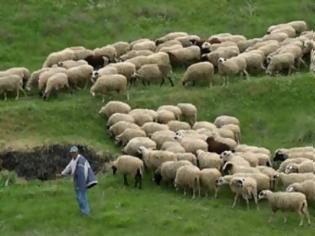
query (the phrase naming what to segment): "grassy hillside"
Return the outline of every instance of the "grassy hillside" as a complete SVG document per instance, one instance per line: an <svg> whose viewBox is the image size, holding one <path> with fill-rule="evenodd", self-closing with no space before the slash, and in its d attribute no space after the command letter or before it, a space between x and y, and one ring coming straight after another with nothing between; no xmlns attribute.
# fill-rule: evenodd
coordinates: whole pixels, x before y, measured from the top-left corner
<svg viewBox="0 0 315 236"><path fill-rule="evenodd" d="M315 5L313 0L277 0L246 1L236 0L200 0L196 1L180 0L167 1L121 0L58 0L54 1L46 0L5 1L0 0L0 40L0 70L14 66L26 66L32 70L40 68L45 58L50 52L70 46L81 45L91 48L101 46L120 40L131 40L143 37L155 38L170 31L185 31L206 37L214 33L227 32L243 34L250 38L263 35L269 25L297 19L306 20L311 28L315 28ZM231 210L232 196L227 191L223 191L218 200L198 199L193 201L170 189L157 187L151 183L147 175L145 179L144 189L140 191L122 187L122 177L113 177L108 174L99 178L100 185L91 191L92 218L84 219L79 216L73 194L72 185L69 181L32 182L25 186L14 186L0 190L0 231L2 235L141 235L298 235L313 235L314 226L298 228L297 216L290 213L289 224L283 225L280 214L272 225L267 225L266 221L271 211L264 202L260 213L251 208L248 212L243 204L235 209ZM156 86L144 87L140 84L130 89L130 105L135 108L140 107L154 108L164 104L175 104L179 102L193 102L198 108L198 119L212 121L216 116L224 114L237 116L241 120L242 142L267 147L273 150L279 147L301 146L314 144L315 134L315 80L306 71L287 76L272 78L261 75L252 77L249 82L234 77L232 83L227 89L219 86L222 82L216 78L216 86L212 88L201 86L183 88L179 82L183 71L177 68L174 75L177 84L174 88L167 86L162 87ZM10 100L6 102L0 101L0 148L9 146L17 148L55 142L78 142L91 145L102 150L117 153L120 149L114 145L105 132L105 121L96 113L102 105L101 98L92 98L86 89L72 94L61 94L45 102L35 95L23 98L19 101ZM125 96L115 94L106 97L106 101L113 99L126 100ZM315 214L313 205L311 215Z"/></svg>

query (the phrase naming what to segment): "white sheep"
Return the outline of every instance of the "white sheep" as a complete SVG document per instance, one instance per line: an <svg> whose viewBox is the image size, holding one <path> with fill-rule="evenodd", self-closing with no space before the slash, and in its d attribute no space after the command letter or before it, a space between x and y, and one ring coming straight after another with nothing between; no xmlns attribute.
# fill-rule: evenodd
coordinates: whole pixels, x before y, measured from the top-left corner
<svg viewBox="0 0 315 236"><path fill-rule="evenodd" d="M240 54L239 48L235 45L231 46L221 47L219 47L215 50L207 54L202 55L201 59L204 60L211 62L215 67L217 67L219 58L223 58L227 59L230 58L235 57Z"/></svg>
<svg viewBox="0 0 315 236"><path fill-rule="evenodd" d="M253 167L243 166L238 163L227 161L222 168L223 173L231 174L242 173L259 173L261 172L257 169Z"/></svg>
<svg viewBox="0 0 315 236"><path fill-rule="evenodd" d="M120 62L116 63L112 63L107 66L112 67L116 69L118 74L124 75L127 79L130 84L132 83L132 77L136 71L136 67L133 63L127 62Z"/></svg>
<svg viewBox="0 0 315 236"><path fill-rule="evenodd" d="M134 186L136 187L138 186L140 190L142 187L142 180L144 172L144 166L143 161L136 157L128 155L121 155L113 162L112 166L113 174L116 174L117 171L123 175L124 179L124 185L128 185L127 175L131 175L134 179Z"/></svg>
<svg viewBox="0 0 315 236"><path fill-rule="evenodd" d="M168 122L167 125L171 131L178 132L176 131L183 130L187 130L191 129L191 126L186 122L176 120L172 120Z"/></svg>
<svg viewBox="0 0 315 236"><path fill-rule="evenodd" d="M177 106L178 107L181 109L182 114L182 118L187 120L188 121L190 125L192 125L196 122L197 118L197 110L196 106L190 103L178 103Z"/></svg>
<svg viewBox="0 0 315 236"><path fill-rule="evenodd" d="M68 78L66 74L64 73L56 73L48 78L45 90L43 95L43 99L47 100L53 91L57 91L64 88L70 89L69 83L68 82Z"/></svg>
<svg viewBox="0 0 315 236"><path fill-rule="evenodd" d="M232 124L239 126L240 126L240 122L239 119L233 116L223 115L216 117L215 121L214 122L215 125L219 128L220 128L225 125Z"/></svg>
<svg viewBox="0 0 315 236"><path fill-rule="evenodd" d="M154 173L154 181L159 185L161 181L168 184L173 182L176 176L176 173L179 168L183 166L190 165L192 165L192 163L188 161L184 160L180 161L167 161L162 163L159 168L158 167Z"/></svg>
<svg viewBox="0 0 315 236"><path fill-rule="evenodd" d="M270 167L264 166L257 166L256 168L263 174L267 175L270 179L270 189L273 190L274 190L277 185L277 181L279 176L279 172L274 169Z"/></svg>
<svg viewBox="0 0 315 236"><path fill-rule="evenodd" d="M298 163L293 163L286 166L285 173L289 174L290 173L315 173L315 162L311 160L306 160L308 161L303 161L302 163L296 164Z"/></svg>
<svg viewBox="0 0 315 236"><path fill-rule="evenodd" d="M116 143L121 145L124 146L132 139L136 137L146 137L146 135L144 131L139 128L127 128L119 135L115 137Z"/></svg>
<svg viewBox="0 0 315 236"><path fill-rule="evenodd" d="M12 67L14 68L10 68L4 71L0 71L0 76L9 75L16 75L21 77L23 81L23 88L24 88L30 78L30 72L27 68L23 67Z"/></svg>
<svg viewBox="0 0 315 236"><path fill-rule="evenodd" d="M220 170L223 164L223 162L219 155L216 153L212 153L200 150L198 150L196 154L197 154L197 165L201 170L207 168L214 168L218 170Z"/></svg>
<svg viewBox="0 0 315 236"><path fill-rule="evenodd" d="M75 88L78 88L80 85L86 87L91 79L93 74L93 67L89 65L81 65L79 66L73 67L69 69L67 69L66 73L68 77L69 85Z"/></svg>
<svg viewBox="0 0 315 236"><path fill-rule="evenodd" d="M155 122L146 122L146 123L141 126L141 127L145 132L148 137L152 137L151 136L154 132L164 130L168 130L169 128L168 126L164 124L160 124Z"/></svg>
<svg viewBox="0 0 315 236"><path fill-rule="evenodd" d="M184 148L186 152L190 152L191 153L196 154L198 150L208 151L208 143L201 139L196 139L188 137L176 136L175 137L175 138Z"/></svg>
<svg viewBox="0 0 315 236"><path fill-rule="evenodd" d="M116 123L109 128L110 136L115 137L119 135L123 132L128 128L132 128L137 129L139 128L139 126L133 123L128 122L124 121L120 121Z"/></svg>
<svg viewBox="0 0 315 236"><path fill-rule="evenodd" d="M163 150L172 152L176 154L183 153L185 152L185 150L178 142L174 141L167 141L163 143L160 149ZM187 159L182 159L185 160Z"/></svg>
<svg viewBox="0 0 315 236"><path fill-rule="evenodd" d="M170 82L171 86L175 86L170 76L169 75L171 71L171 67L167 65L150 64L146 64L141 66L139 70L135 73L133 79L131 80L135 80L137 79L141 81L142 81L143 85L149 85L153 83L159 82L161 87L163 85L166 79Z"/></svg>
<svg viewBox="0 0 315 236"><path fill-rule="evenodd" d="M194 154L185 152L185 150L182 151L184 152L176 152L175 155L178 161L185 160L189 161L190 162L194 165L197 166L197 159L195 155Z"/></svg>
<svg viewBox="0 0 315 236"><path fill-rule="evenodd" d="M109 45L99 48L95 48L94 50L94 54L97 58L99 56L103 57L106 57L108 60L108 62L116 62L117 54L116 48L111 45Z"/></svg>
<svg viewBox="0 0 315 236"><path fill-rule="evenodd" d="M215 124L212 123L207 121L198 121L196 122L195 122L192 128L195 130L204 129L206 129L212 131L216 130L217 126L216 128Z"/></svg>
<svg viewBox="0 0 315 236"><path fill-rule="evenodd" d="M181 109L177 106L173 105L163 105L159 107L158 110L167 110L173 112L177 120L180 120L182 113Z"/></svg>
<svg viewBox="0 0 315 236"><path fill-rule="evenodd" d="M57 66L60 67L62 67L66 69L70 69L70 68L83 65L87 65L88 63L84 60L74 61L76 60L68 60L64 61L58 62Z"/></svg>
<svg viewBox="0 0 315 236"><path fill-rule="evenodd" d="M42 67L50 67L56 64L58 64L58 62L60 62L68 60L74 60L75 58L75 54L73 50L71 49L65 49L60 51L54 52L49 54L44 63Z"/></svg>
<svg viewBox="0 0 315 236"><path fill-rule="evenodd" d="M288 192L300 192L306 195L307 200L315 202L315 181L313 180L305 180L305 181L298 183L294 183L288 186L286 190Z"/></svg>
<svg viewBox="0 0 315 236"><path fill-rule="evenodd" d="M120 121L124 121L132 123L135 123L135 121L133 117L131 115L123 113L116 113L112 114L109 118L107 122L107 127L109 127Z"/></svg>
<svg viewBox="0 0 315 236"><path fill-rule="evenodd" d="M53 75L57 73L66 73L66 69L61 67L53 67L46 71L44 71L39 74L38 83L38 90L40 91L44 90L44 89L49 78Z"/></svg>
<svg viewBox="0 0 315 236"><path fill-rule="evenodd" d="M306 216L309 224L311 223L308 211L308 206L305 195L301 193L292 192L273 192L269 190L264 190L259 193L259 199L267 199L271 207L273 214L267 222L271 223L273 215L279 210L284 211L296 211L300 216L300 224L298 225L302 226L304 222L304 216ZM284 223L288 222L287 221L287 219L285 215L284 217Z"/></svg>
<svg viewBox="0 0 315 236"><path fill-rule="evenodd" d="M129 59L130 59L140 56L148 56L153 54L155 52L153 52L149 50L131 50L120 56L120 60L125 61Z"/></svg>
<svg viewBox="0 0 315 236"><path fill-rule="evenodd" d="M0 94L4 93L4 100L7 100L7 92L14 91L16 91L16 100L20 99L19 98L19 93L21 90L24 94L25 96L25 92L23 88L23 80L20 76L16 75L6 75L0 77Z"/></svg>
<svg viewBox="0 0 315 236"><path fill-rule="evenodd" d="M34 71L31 75L29 80L27 81L26 88L27 91L31 91L33 88L38 87L38 83L40 74L44 72L49 70L51 68L41 68L41 69Z"/></svg>
<svg viewBox="0 0 315 236"><path fill-rule="evenodd" d="M175 141L174 136L175 138L175 132L174 132L170 130L160 130L155 132L151 135L151 139L155 141L157 145L158 148L161 148L164 142L171 141Z"/></svg>
<svg viewBox="0 0 315 236"><path fill-rule="evenodd" d="M188 165L187 166L183 166L178 169L176 173L175 181L174 182L174 187L178 190L183 187L184 192L184 196L186 196L187 189L192 189L192 199L194 199L196 195L196 191L200 197L200 171L198 167L191 165L192 166Z"/></svg>
<svg viewBox="0 0 315 236"><path fill-rule="evenodd" d="M207 198L210 191L214 191L214 198L217 198L218 189L216 184L218 179L218 178L222 176L219 170L215 168L205 168L207 169L202 169L200 172L200 187L203 191L204 193Z"/></svg>
<svg viewBox="0 0 315 236"><path fill-rule="evenodd" d="M279 174L279 178L284 188L288 187L291 184L306 181L304 180L314 179L315 175L312 173L293 173L289 174L281 173Z"/></svg>
<svg viewBox="0 0 315 236"><path fill-rule="evenodd" d="M196 63L189 66L185 72L181 81L183 86L185 86L188 82L192 82L192 83L194 86L196 82L201 82L205 81L209 86L210 87L212 86L214 73L214 69L213 65L209 62L198 62L200 63Z"/></svg>
<svg viewBox="0 0 315 236"><path fill-rule="evenodd" d="M110 101L100 109L98 113L99 115L106 116L108 119L112 114L117 113L126 113L126 114L130 112L131 111L131 107L126 103L119 101Z"/></svg>
<svg viewBox="0 0 315 236"><path fill-rule="evenodd" d="M289 158L291 159L287 159L281 163L277 171L280 172L285 172L287 166L294 163L299 164L305 161L306 161L310 160L306 158Z"/></svg>
<svg viewBox="0 0 315 236"><path fill-rule="evenodd" d="M139 147L141 147L142 146L152 150L156 149L156 144L154 141L147 137L138 137L131 139L124 148L123 151L123 153L130 155L137 156L139 153Z"/></svg>
<svg viewBox="0 0 315 236"><path fill-rule="evenodd" d="M168 110L160 109L156 112L158 113L157 120L158 123L166 124L170 122L171 121L177 120L176 119L175 114L172 112Z"/></svg>
<svg viewBox="0 0 315 236"><path fill-rule="evenodd" d="M150 123L154 121L154 119L152 115L147 112L144 112L147 110L143 109L134 109L129 112L129 116L130 115L134 118L135 122L137 125L142 126L146 123Z"/></svg>
<svg viewBox="0 0 315 236"><path fill-rule="evenodd" d="M271 58L271 59L269 64L266 70L266 74L271 75L275 75L273 74L278 73L285 69L289 70L288 71L288 74L291 74L292 70L294 70L296 69L294 65L295 59L293 54L289 53L283 53L275 55Z"/></svg>
<svg viewBox="0 0 315 236"><path fill-rule="evenodd" d="M185 65L187 66L197 62L200 60L201 52L199 47L197 46L191 46L189 47L171 50L172 51L168 52L170 60L172 65Z"/></svg>
<svg viewBox="0 0 315 236"><path fill-rule="evenodd" d="M119 57L124 54L130 50L130 44L127 42L119 41L117 42L112 44L112 46L116 49L117 57Z"/></svg>
<svg viewBox="0 0 315 236"><path fill-rule="evenodd" d="M136 117L143 114L144 115L146 115L150 117L150 120L155 121L156 121L158 115L156 111L149 109L142 109L139 108L131 110L129 114L133 116L137 121ZM147 122L147 121L143 122L142 122L143 124ZM141 123L141 121L139 122Z"/></svg>

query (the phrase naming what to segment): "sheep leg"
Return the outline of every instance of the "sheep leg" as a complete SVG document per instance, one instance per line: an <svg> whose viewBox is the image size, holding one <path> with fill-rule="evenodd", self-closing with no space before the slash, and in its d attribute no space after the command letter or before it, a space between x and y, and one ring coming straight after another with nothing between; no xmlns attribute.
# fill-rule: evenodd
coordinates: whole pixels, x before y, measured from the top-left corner
<svg viewBox="0 0 315 236"><path fill-rule="evenodd" d="M18 100L19 98L19 88L17 88L16 92L16 96L15 100Z"/></svg>
<svg viewBox="0 0 315 236"><path fill-rule="evenodd" d="M263 63L261 63L260 67L264 72L266 69L266 68Z"/></svg>
<svg viewBox="0 0 315 236"><path fill-rule="evenodd" d="M217 187L215 190L214 196L215 200L217 197L218 191Z"/></svg>
<svg viewBox="0 0 315 236"><path fill-rule="evenodd" d="M187 193L186 192L186 188L184 188L184 195L185 197Z"/></svg>
<svg viewBox="0 0 315 236"><path fill-rule="evenodd" d="M284 218L283 223L286 224L287 222L287 218L285 214L284 216L283 220Z"/></svg>
<svg viewBox="0 0 315 236"><path fill-rule="evenodd" d="M127 91L126 94L127 101L129 101L130 100L129 91Z"/></svg>
<svg viewBox="0 0 315 236"><path fill-rule="evenodd" d="M299 62L303 64L304 67L308 67L307 66L304 60L302 59L304 58L299 58Z"/></svg>
<svg viewBox="0 0 315 236"><path fill-rule="evenodd" d="M249 210L249 201L248 197L243 198L245 199L247 207L247 210Z"/></svg>
<svg viewBox="0 0 315 236"><path fill-rule="evenodd" d="M302 211L306 217L309 225L310 223L311 225L310 216L308 210L306 206L304 206L302 210Z"/></svg>
<svg viewBox="0 0 315 236"><path fill-rule="evenodd" d="M235 207L239 197L238 194L235 194L233 204L232 203L232 208L234 208Z"/></svg>
<svg viewBox="0 0 315 236"><path fill-rule="evenodd" d="M259 210L260 210L258 203L257 194L253 194L255 205L256 203L256 209Z"/></svg>
<svg viewBox="0 0 315 236"><path fill-rule="evenodd" d="M213 85L213 83L211 79L209 82L209 87L211 88Z"/></svg>
<svg viewBox="0 0 315 236"><path fill-rule="evenodd" d="M161 80L160 87L164 84L165 80L164 78Z"/></svg>
<svg viewBox="0 0 315 236"><path fill-rule="evenodd" d="M123 175L124 181L124 185L127 186L128 186L127 175L125 174Z"/></svg>
<svg viewBox="0 0 315 236"><path fill-rule="evenodd" d="M274 210L273 212L272 210L272 214L268 220L268 223L272 223L273 218L275 214Z"/></svg>
<svg viewBox="0 0 315 236"><path fill-rule="evenodd" d="M244 68L243 73L245 77L245 79L249 80L249 78L250 80L249 75L246 69L245 70Z"/></svg>
<svg viewBox="0 0 315 236"><path fill-rule="evenodd" d="M298 213L300 217L300 223L299 223L299 226L303 226L304 223L304 215L303 212L302 212L299 210ZM302 211L303 211L303 210Z"/></svg>
<svg viewBox="0 0 315 236"><path fill-rule="evenodd" d="M26 96L26 93L24 89L23 88L23 87L18 88L20 89L21 92L22 90L23 95Z"/></svg>
<svg viewBox="0 0 315 236"><path fill-rule="evenodd" d="M170 76L167 77L167 78L169 81L172 87L174 87L174 84Z"/></svg>
<svg viewBox="0 0 315 236"><path fill-rule="evenodd" d="M7 101L7 94L4 90L4 101Z"/></svg>

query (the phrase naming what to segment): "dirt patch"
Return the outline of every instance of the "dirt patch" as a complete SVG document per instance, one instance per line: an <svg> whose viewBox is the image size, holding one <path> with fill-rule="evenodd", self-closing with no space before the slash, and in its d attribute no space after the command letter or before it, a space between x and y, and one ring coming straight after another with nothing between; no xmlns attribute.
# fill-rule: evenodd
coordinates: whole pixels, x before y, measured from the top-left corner
<svg viewBox="0 0 315 236"><path fill-rule="evenodd" d="M0 163L2 164L2 168L6 169L10 171L14 170L18 176L23 177L28 180L35 179L46 180L50 180L55 178L55 174L60 172L70 161L69 150L72 145L52 144L53 145L48 145L36 147L26 150L14 150L10 149L6 150L2 150L0 153ZM97 173L103 170L104 164L108 161L112 159L112 155L108 153L104 154L96 151L93 148L86 146L74 144L79 148L80 152L89 162L93 170Z"/></svg>

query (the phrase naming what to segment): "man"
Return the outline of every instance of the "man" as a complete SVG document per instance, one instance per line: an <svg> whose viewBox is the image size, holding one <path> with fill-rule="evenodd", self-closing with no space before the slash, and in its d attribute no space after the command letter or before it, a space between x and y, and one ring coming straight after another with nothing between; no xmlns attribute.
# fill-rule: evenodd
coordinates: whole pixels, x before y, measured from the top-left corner
<svg viewBox="0 0 315 236"><path fill-rule="evenodd" d="M77 146L72 146L69 153L71 158L70 162L61 173L62 174L57 174L57 177L60 177L68 175L73 175L74 184L76 196L81 212L84 216L88 216L90 212L87 196L87 190L97 184L97 181L93 172L88 162L85 157L80 154Z"/></svg>

